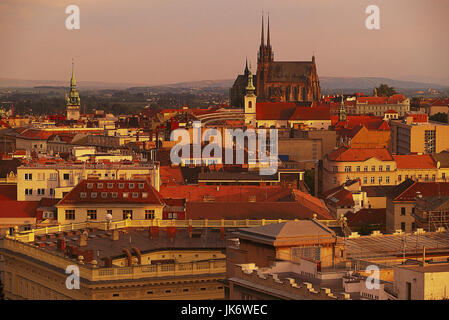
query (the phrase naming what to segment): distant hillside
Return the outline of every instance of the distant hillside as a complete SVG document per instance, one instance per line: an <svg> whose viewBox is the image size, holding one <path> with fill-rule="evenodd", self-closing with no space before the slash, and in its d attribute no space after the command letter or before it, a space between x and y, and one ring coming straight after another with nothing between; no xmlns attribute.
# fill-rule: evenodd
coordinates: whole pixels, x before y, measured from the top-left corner
<svg viewBox="0 0 449 320"><path fill-rule="evenodd" d="M367 90L379 86L382 82L399 89L447 89L449 86L432 83L397 80L387 78L375 77L329 77L321 76L320 83L323 90L356 89ZM185 82L159 85L152 85L136 83L113 83L94 81L78 81L78 87L86 89L124 89L132 87L175 88L231 88L235 79L225 79L223 80L209 80ZM43 87L69 87L69 81L47 80L27 80L0 78L0 87L16 87L20 88Z"/></svg>

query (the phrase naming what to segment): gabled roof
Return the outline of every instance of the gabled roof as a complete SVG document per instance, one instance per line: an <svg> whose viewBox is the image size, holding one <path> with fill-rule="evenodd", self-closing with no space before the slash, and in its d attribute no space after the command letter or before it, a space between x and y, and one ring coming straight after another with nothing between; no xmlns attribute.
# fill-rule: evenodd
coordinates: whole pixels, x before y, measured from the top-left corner
<svg viewBox="0 0 449 320"><path fill-rule="evenodd" d="M389 193L389 197L396 201L414 201L419 193L423 198L427 197L431 197L436 195L443 196L449 196L449 182L416 182L410 179L408 179L399 185Z"/></svg>
<svg viewBox="0 0 449 320"><path fill-rule="evenodd" d="M365 96L357 98L357 103L363 103L376 105L385 104L396 104L406 100L405 96L401 94L396 94L389 97L365 97Z"/></svg>
<svg viewBox="0 0 449 320"><path fill-rule="evenodd" d="M427 154L420 155L416 154L411 154L407 155L393 155L394 160L396 161L396 165L398 169L437 169L437 165L431 155Z"/></svg>
<svg viewBox="0 0 449 320"><path fill-rule="evenodd" d="M309 241L320 242L335 242L336 238L335 232L325 226L317 221L313 220L300 220L298 221L291 221L263 226L250 228L245 228L241 229L235 233L237 237L257 242L270 244L274 246L279 246L297 243L304 241L311 242Z"/></svg>
<svg viewBox="0 0 449 320"><path fill-rule="evenodd" d="M364 208L356 212L348 212L345 216L350 227L355 226L362 224L375 224L386 225L386 209L383 208L379 209L372 209Z"/></svg>
<svg viewBox="0 0 449 320"><path fill-rule="evenodd" d="M57 206L79 204L103 204L114 203L133 204L164 205L164 200L160 193L152 187L148 180L123 180L109 180L87 179L82 181L76 186L58 202Z"/></svg>
<svg viewBox="0 0 449 320"><path fill-rule="evenodd" d="M290 118L290 120L330 120L330 108L328 107L297 107L293 114Z"/></svg>
<svg viewBox="0 0 449 320"><path fill-rule="evenodd" d="M256 105L256 120L289 120L295 111L296 107L296 104L292 102L258 102Z"/></svg>
<svg viewBox="0 0 449 320"><path fill-rule="evenodd" d="M274 61L269 64L268 75L268 82L287 81L289 82L294 81L302 81L308 78L312 71L313 61Z"/></svg>
<svg viewBox="0 0 449 320"><path fill-rule="evenodd" d="M350 162L351 161L356 161L358 162L365 161L371 158L375 158L384 161L393 161L394 159L386 148L359 148L355 149L344 147L342 147L332 152L327 156L329 160L334 161L341 161L345 162L346 161Z"/></svg>
<svg viewBox="0 0 449 320"><path fill-rule="evenodd" d="M39 201L2 201L1 203L0 218L35 218L37 209L39 205Z"/></svg>

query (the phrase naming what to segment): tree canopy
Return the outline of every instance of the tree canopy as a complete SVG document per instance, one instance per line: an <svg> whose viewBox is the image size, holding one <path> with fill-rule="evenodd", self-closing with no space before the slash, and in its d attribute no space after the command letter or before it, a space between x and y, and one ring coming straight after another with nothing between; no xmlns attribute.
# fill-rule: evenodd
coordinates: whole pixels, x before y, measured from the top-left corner
<svg viewBox="0 0 449 320"><path fill-rule="evenodd" d="M397 94L396 90L392 87L391 87L386 84L380 84L380 86L376 88L378 97L379 96L387 96L389 97L395 94Z"/></svg>

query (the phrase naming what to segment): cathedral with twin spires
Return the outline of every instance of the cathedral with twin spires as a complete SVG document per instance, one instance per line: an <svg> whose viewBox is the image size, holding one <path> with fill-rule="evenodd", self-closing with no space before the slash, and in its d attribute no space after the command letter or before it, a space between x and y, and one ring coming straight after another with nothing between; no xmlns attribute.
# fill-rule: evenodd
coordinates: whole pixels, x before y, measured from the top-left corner
<svg viewBox="0 0 449 320"><path fill-rule="evenodd" d="M311 102L319 100L321 93L314 54L311 61L275 61L270 39L270 26L268 17L267 39L265 44L264 21L262 16L262 22L261 41L258 54L257 65L257 72L254 78L254 85L256 89L257 102ZM237 77L231 90L231 106L244 108L244 98L250 72L248 67L248 63L246 63L244 74Z"/></svg>

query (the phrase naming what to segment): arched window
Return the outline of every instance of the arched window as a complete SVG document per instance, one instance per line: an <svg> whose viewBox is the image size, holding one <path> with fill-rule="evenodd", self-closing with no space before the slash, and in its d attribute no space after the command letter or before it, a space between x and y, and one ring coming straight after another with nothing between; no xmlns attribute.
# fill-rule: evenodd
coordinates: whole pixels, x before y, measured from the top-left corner
<svg viewBox="0 0 449 320"><path fill-rule="evenodd" d="M248 108L251 109L252 107L252 101L249 101L248 104Z"/></svg>

